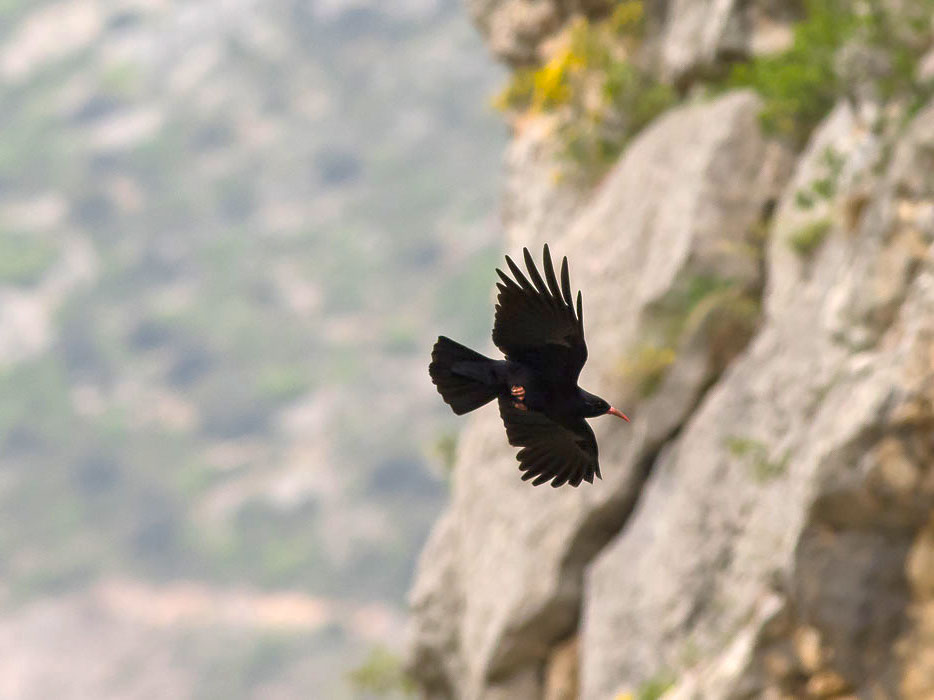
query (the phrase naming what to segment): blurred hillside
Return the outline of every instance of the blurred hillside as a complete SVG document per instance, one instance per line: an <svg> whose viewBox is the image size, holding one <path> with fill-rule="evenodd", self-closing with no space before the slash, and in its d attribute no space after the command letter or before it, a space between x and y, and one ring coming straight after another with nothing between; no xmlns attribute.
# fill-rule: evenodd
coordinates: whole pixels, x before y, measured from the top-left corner
<svg viewBox="0 0 934 700"><path fill-rule="evenodd" d="M488 308L497 227L491 223L502 130L486 105L498 77L456 0L413 0L390 4L348 0L200 1L139 0L38 2L0 2L0 598L0 696L5 698L340 697L346 690L341 676L363 648L377 641L397 643L400 601L417 551L446 491L432 447L453 425L425 380L425 349L438 329L478 344L488 334Z"/></svg>

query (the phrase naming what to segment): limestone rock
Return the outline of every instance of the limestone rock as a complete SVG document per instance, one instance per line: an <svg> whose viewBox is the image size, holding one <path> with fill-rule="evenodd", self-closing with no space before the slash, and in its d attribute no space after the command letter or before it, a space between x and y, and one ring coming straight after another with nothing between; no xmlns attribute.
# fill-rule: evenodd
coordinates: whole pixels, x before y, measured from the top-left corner
<svg viewBox="0 0 934 700"><path fill-rule="evenodd" d="M664 27L661 40L661 54L665 76L677 82L683 82L686 77L712 65L724 54L743 54L746 49L746 37L741 16L737 10L739 3L734 0L670 0L669 5L669 18Z"/></svg>
<svg viewBox="0 0 934 700"><path fill-rule="evenodd" d="M612 7L612 0L467 0L467 7L477 26L486 38L489 48L496 57L514 65L532 64L542 59L538 49L544 41L559 31L569 17L575 13L596 17L603 15Z"/></svg>
<svg viewBox="0 0 934 700"><path fill-rule="evenodd" d="M449 512L437 522L421 555L420 574L409 596L412 623L409 630L409 663L420 682L427 698L450 698L455 692L450 682L462 675L459 665L460 655L457 623L462 610L463 598L458 579L458 563L453 514Z"/></svg>
<svg viewBox="0 0 934 700"><path fill-rule="evenodd" d="M694 675L692 698L750 697L771 692L761 672L762 649L739 643L754 633L756 611L763 597L780 594L798 623L816 628L825 647L827 665L807 680L811 691L868 691L870 682L890 697L898 690L899 663L891 649L904 626L911 593L904 574L908 550L934 504L934 490L916 486L931 483L934 367L934 236L932 162L934 106L922 111L909 125L887 164L873 133L848 106L840 105L815 134L779 204L769 246L765 325L751 345L704 399L679 436L657 462L628 525L592 566L587 579L582 637L582 698L605 698L623 684L634 688L661 671L682 673L696 662L733 673L725 686L722 674ZM876 178L870 199L849 230L839 212L851 186ZM828 222L823 239L805 256L789 242L815 216ZM835 183L827 201L808 207L799 193L829 172ZM727 663L737 643L744 650L740 663ZM919 477L905 477L914 467Z"/></svg>
<svg viewBox="0 0 934 700"><path fill-rule="evenodd" d="M718 64L744 56L780 51L788 47L792 40L791 24L798 10L796 3L776 0L642 0L647 21L646 44L650 58L644 59L654 66L662 79L682 85L716 68ZM467 0L467 7L493 55L513 66L535 65L546 59L549 40L558 35L572 17L579 16L596 19L606 16L614 6L613 0Z"/></svg>
<svg viewBox="0 0 934 700"><path fill-rule="evenodd" d="M685 85L727 61L755 54L777 52L788 47L792 40L791 22L794 15L794 3L774 2L759 0L748 2L737 0L667 0L663 23L657 37L660 77L677 84Z"/></svg>
<svg viewBox="0 0 934 700"><path fill-rule="evenodd" d="M751 93L743 92L676 109L639 135L563 237L550 228L552 253L570 256L572 284L583 289L590 358L581 383L612 400L629 395L623 408L635 416L631 427L595 420L604 477L598 488L560 489L534 488L519 480L514 449L508 446L495 408L480 410L464 431L455 469L452 503L421 561L415 587L413 671L426 686L448 688L456 697L479 698L493 685L541 669L553 646L573 632L579 613L582 569L622 524L642 484L644 469L661 445L678 427L721 368L708 351L706 335L723 298L703 292L756 289L761 268L747 238L781 182L785 154L770 149L757 127L758 100ZM624 363L647 336L666 335L675 356L650 392L636 390ZM520 219L509 230L513 247L540 240ZM429 630L440 630L441 644L430 640ZM659 315L668 314L664 329L657 329Z"/></svg>
<svg viewBox="0 0 934 700"><path fill-rule="evenodd" d="M528 119L508 147L505 159L506 176L502 215L504 228L509 232L509 239L539 249L542 243L558 240L571 225L586 200L586 195L572 183L560 177L561 162L554 136L552 120L545 117Z"/></svg>
<svg viewBox="0 0 934 700"><path fill-rule="evenodd" d="M578 672L579 664L579 641L576 636L555 648L548 661L545 677L544 700L576 700L578 692L579 682Z"/></svg>

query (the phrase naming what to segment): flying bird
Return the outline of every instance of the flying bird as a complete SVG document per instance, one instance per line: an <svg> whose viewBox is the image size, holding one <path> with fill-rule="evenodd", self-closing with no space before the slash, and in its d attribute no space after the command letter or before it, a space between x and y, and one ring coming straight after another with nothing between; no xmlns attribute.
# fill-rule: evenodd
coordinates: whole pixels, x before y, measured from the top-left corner
<svg viewBox="0 0 934 700"><path fill-rule="evenodd" d="M523 478L537 486L550 481L553 488L568 483L576 488L583 480L593 484L594 475L600 478L597 441L586 419L610 413L628 422L629 418L601 398L578 387L578 378L588 356L584 335L581 292L577 293L575 311L569 278L567 257L563 258L559 286L547 243L543 252L543 280L528 249L523 249L528 278L508 255L505 259L514 280L498 268L498 293L492 339L506 359L496 361L441 335L433 348L429 373L442 398L460 416L497 399L509 444L521 448L516 455Z"/></svg>

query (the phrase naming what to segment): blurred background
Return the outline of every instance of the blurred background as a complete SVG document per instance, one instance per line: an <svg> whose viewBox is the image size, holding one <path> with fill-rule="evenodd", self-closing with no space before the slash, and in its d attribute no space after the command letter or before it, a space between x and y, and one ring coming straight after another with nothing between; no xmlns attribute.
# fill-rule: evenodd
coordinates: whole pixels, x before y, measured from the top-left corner
<svg viewBox="0 0 934 700"><path fill-rule="evenodd" d="M278 0L259 4L249 0L1 0L0 22L0 698L341 698L359 695L361 674L389 663L401 640L405 594L416 555L446 496L445 466L452 460L454 422L427 380L427 351L439 331L481 347L489 333L493 263L500 256L495 198L506 128L488 105L502 77L457 0Z"/></svg>

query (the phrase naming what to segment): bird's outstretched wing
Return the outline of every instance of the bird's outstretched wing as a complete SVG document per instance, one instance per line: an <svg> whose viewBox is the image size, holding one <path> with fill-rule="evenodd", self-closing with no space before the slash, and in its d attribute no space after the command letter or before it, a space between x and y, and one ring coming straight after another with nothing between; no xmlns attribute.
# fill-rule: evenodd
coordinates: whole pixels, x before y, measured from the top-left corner
<svg viewBox="0 0 934 700"><path fill-rule="evenodd" d="M555 383L568 382L575 386L582 368L587 358L587 350L584 338L581 295L578 290L575 312L569 279L567 257L562 260L560 288L556 277L547 243L543 252L543 267L545 278L540 275L528 250L523 249L529 279L525 276L517 265L506 255L506 260L514 280L497 268L501 282L497 284L499 290L492 336L495 344L508 359L527 365Z"/></svg>
<svg viewBox="0 0 934 700"><path fill-rule="evenodd" d="M567 425L561 424L536 411L517 409L510 398L499 397L500 413L505 425L509 444L521 448L517 455L523 480L535 479L532 483L536 486L550 481L553 488L568 483L576 488L582 481L593 482L594 476L601 478L598 461L598 450L594 432L582 417Z"/></svg>

